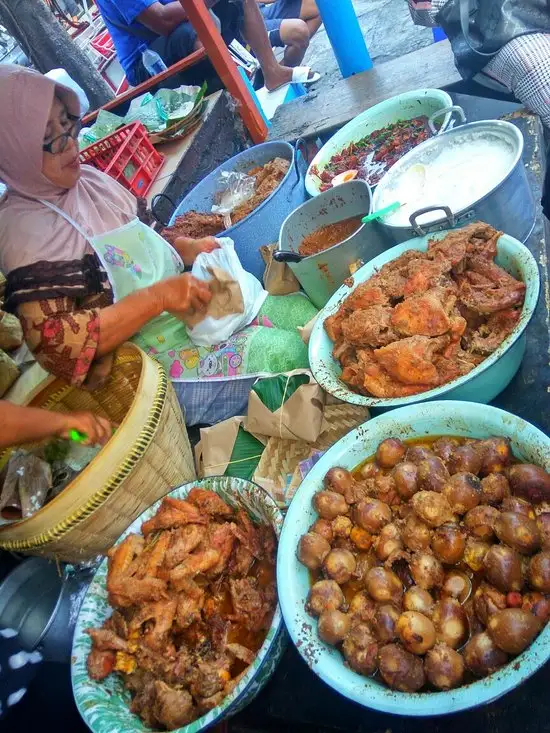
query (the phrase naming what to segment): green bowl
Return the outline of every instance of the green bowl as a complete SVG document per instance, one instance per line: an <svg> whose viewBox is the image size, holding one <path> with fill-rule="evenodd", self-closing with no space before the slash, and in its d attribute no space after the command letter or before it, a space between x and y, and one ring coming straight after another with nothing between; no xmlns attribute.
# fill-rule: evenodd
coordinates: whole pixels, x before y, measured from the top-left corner
<svg viewBox="0 0 550 733"><path fill-rule="evenodd" d="M509 235L504 234L498 239L496 263L526 284L524 304L519 322L510 334L493 353L467 374L437 388L406 397L388 399L364 396L352 391L340 378L341 366L332 357L333 345L324 328L325 319L336 312L347 296L360 284L368 280L385 264L395 259L408 250L426 251L430 240L443 238L450 232L446 230L406 241L393 247L371 260L353 275L353 285L349 287L345 284L333 295L316 320L309 343L309 355L310 367L315 378L326 391L344 402L382 409L392 408L437 399L464 400L486 404L504 390L519 369L526 347L525 329L533 315L539 297L540 279L537 263L527 247Z"/></svg>
<svg viewBox="0 0 550 733"><path fill-rule="evenodd" d="M131 698L118 675L112 674L103 681L93 681L87 673L86 660L91 648L91 638L83 631L90 627L100 627L113 611L108 603L106 586L107 562L105 558L96 572L81 606L75 629L73 642L71 672L73 694L79 711L83 719L93 733L148 733L152 730L128 710ZM173 733L198 733L236 713L250 703L271 677L284 651L286 639L280 608L278 604L264 642L245 676L220 705L188 725L178 729ZM215 491L232 507L241 507L256 521L268 523L279 537L282 529L283 517L277 505L264 490L252 482L232 477L213 477L186 484L170 492L169 496L184 499L192 488L199 487ZM130 533L138 533L143 523L155 514L161 504L159 500L134 521L118 540L117 545Z"/></svg>
<svg viewBox="0 0 550 733"><path fill-rule="evenodd" d="M550 657L550 623L529 647L497 672L483 679L446 692L404 693L389 689L376 678L361 676L344 664L344 659L337 649L322 642L317 635L316 622L304 609L310 586L309 571L297 560L296 553L299 540L317 518L312 502L313 495L323 487L323 479L329 468L336 466L352 469L374 454L379 443L389 436L405 440L427 436L452 435L480 438L502 435L510 437L513 454L523 461L535 463L550 471L550 439L538 429L522 419L495 407L464 402L440 401L426 404L413 405L394 410L372 419L349 433L329 449L308 474L296 493L288 510L278 548L277 573L279 587L285 589L280 598L283 615L289 633L299 652L315 674L339 693L366 707L389 713L412 716L428 716L448 714L490 703L518 686L545 664Z"/></svg>
<svg viewBox="0 0 550 733"><path fill-rule="evenodd" d="M448 93L438 89L430 89L426 88L411 91L395 96L369 108L354 118L334 134L317 153L308 168L305 179L305 186L308 194L312 197L319 195L320 191L321 180L311 172L314 165L320 172L326 167L332 157L354 142L358 141L377 130L401 120L409 120L424 114L429 117L439 110L452 106L453 102ZM452 117L450 112L439 118L442 130L447 129Z"/></svg>

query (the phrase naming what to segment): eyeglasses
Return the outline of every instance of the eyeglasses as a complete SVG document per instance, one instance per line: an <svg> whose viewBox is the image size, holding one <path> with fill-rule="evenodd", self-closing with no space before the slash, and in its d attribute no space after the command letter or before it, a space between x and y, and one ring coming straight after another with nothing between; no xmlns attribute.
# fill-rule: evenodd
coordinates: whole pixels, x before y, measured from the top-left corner
<svg viewBox="0 0 550 733"><path fill-rule="evenodd" d="M82 120L78 117L71 115L67 115L69 119L72 123L66 132L56 137L48 143L42 145L44 151L55 155L61 153L66 149L69 139L76 140L82 127Z"/></svg>

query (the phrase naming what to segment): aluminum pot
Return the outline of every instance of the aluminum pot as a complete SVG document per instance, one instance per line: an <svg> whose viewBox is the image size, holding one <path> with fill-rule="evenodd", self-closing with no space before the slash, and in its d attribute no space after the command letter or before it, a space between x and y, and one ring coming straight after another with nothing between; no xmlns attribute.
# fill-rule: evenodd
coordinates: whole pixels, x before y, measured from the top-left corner
<svg viewBox="0 0 550 733"><path fill-rule="evenodd" d="M522 133L511 123L498 120L472 122L457 127L422 143L403 157L382 177L373 196L373 206L375 210L388 203L386 190L394 185L396 180L417 164L429 165L428 160L453 141L468 133L476 135L491 134L502 138L513 148L513 157L506 173L499 183L470 205L458 211L453 211L449 201L426 201L426 206L411 213L408 226L391 224L388 219L377 222L379 229L395 244L434 232L461 227L475 220L483 221L519 240L525 242L533 230L536 212L535 204L522 161L523 141ZM426 223L426 213L441 211L445 214ZM468 156L466 144L463 153ZM418 221L422 215L423 223Z"/></svg>
<svg viewBox="0 0 550 733"><path fill-rule="evenodd" d="M336 223L352 217L364 216L372 212L372 200L370 187L364 181L354 180L320 194L301 205L286 218L282 225L279 240L279 248L275 255L275 260L287 262L305 291L316 307L322 308L331 296L350 275L350 266L358 261L366 262L388 247L387 238L382 237L371 223L361 225L359 229L344 241L316 254L305 257L298 254L299 246L305 236L326 225Z"/></svg>
<svg viewBox="0 0 550 733"><path fill-rule="evenodd" d="M28 558L13 569L0 585L0 628L9 628L18 631L18 640L22 649L28 652L38 650L46 661L67 663L70 659L73 631L84 592L91 578L91 570L85 569L79 573L65 571L62 577L57 565L42 558Z"/></svg>
<svg viewBox="0 0 550 733"><path fill-rule="evenodd" d="M299 150L301 143L299 139L294 147L283 141L266 142L250 148L233 157L218 167L201 181L184 197L175 210L169 222L171 226L177 217L191 210L210 213L222 171L237 171L245 173L255 167L262 166L277 157L287 159L290 163L289 170L277 188L248 216L226 230L221 235L229 237L234 241L236 253L245 269L262 281L265 267L260 251L261 245L272 244L278 240L280 228L287 215L306 200L304 181L307 164L304 157Z"/></svg>

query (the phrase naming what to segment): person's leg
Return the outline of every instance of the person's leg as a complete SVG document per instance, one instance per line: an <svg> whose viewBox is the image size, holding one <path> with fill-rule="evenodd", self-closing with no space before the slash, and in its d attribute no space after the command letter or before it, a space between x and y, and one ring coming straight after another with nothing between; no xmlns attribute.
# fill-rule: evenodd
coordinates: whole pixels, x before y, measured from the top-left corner
<svg viewBox="0 0 550 733"><path fill-rule="evenodd" d="M302 0L299 18L307 24L310 38L317 32L322 24L322 20L318 9L315 0Z"/></svg>
<svg viewBox="0 0 550 733"><path fill-rule="evenodd" d="M150 46L152 50L156 51L168 67L188 56L194 51L202 47L202 45L195 31L189 22L184 22L179 25L167 36L161 36L154 41Z"/></svg>
<svg viewBox="0 0 550 733"><path fill-rule="evenodd" d="M285 46L283 61L286 66L293 67L298 66L302 61L308 48L310 36L308 26L305 21L298 19L286 19L281 21L278 33L282 44ZM274 44L270 33L270 39L273 46Z"/></svg>
<svg viewBox="0 0 550 733"><path fill-rule="evenodd" d="M244 11L242 34L257 58L263 73L265 85L268 90L272 90L292 80L292 69L279 64L274 55L268 36L264 21L256 0L243 0L243 13Z"/></svg>

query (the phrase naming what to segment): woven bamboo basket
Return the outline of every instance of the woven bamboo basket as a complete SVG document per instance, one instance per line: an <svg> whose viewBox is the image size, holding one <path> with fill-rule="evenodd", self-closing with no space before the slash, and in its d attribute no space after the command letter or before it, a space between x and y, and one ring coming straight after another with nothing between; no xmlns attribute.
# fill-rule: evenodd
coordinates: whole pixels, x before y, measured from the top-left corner
<svg viewBox="0 0 550 733"><path fill-rule="evenodd" d="M130 523L155 501L179 485L191 481L196 477L192 452L182 414L174 391L162 367L133 344L126 343L117 350L112 374L105 386L93 392L69 386L61 380L50 377L30 394L25 404L60 412L88 410L109 419L118 426L113 437L85 469L56 497L31 517L0 527L0 548L26 554L47 556L70 562L80 562L93 558L109 549Z"/></svg>

